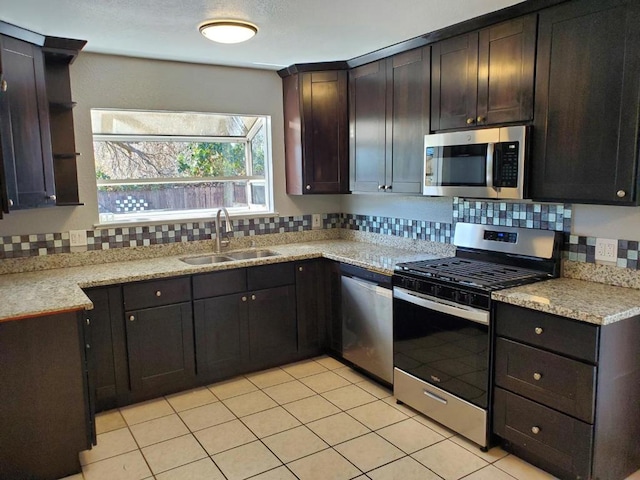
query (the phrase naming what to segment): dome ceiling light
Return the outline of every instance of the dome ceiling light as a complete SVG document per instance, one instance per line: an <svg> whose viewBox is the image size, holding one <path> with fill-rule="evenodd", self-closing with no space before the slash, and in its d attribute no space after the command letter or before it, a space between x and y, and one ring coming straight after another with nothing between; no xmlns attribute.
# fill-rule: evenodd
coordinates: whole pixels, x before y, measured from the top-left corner
<svg viewBox="0 0 640 480"><path fill-rule="evenodd" d="M218 21L210 21L205 23L199 27L200 33L210 40L220 43L232 44L246 41L256 35L258 30L256 26L247 22L230 20L222 20Z"/></svg>

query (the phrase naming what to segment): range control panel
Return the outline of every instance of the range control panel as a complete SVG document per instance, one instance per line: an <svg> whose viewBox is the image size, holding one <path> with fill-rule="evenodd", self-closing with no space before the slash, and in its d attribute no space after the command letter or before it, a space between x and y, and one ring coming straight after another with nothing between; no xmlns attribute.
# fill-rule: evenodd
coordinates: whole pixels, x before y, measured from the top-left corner
<svg viewBox="0 0 640 480"><path fill-rule="evenodd" d="M493 230L485 230L484 233L483 239L486 240L499 242L512 243L517 243L518 234L514 232L499 231Z"/></svg>

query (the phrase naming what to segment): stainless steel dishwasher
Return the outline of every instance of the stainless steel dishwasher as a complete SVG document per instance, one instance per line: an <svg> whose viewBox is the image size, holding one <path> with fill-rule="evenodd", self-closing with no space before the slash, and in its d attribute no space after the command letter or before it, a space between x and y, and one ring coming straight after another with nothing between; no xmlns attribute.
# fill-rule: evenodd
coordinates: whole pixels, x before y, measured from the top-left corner
<svg viewBox="0 0 640 480"><path fill-rule="evenodd" d="M393 384L393 362L392 301L391 277L366 270L361 268L342 264L341 269L342 320L342 353L344 358L349 361L388 383Z"/></svg>

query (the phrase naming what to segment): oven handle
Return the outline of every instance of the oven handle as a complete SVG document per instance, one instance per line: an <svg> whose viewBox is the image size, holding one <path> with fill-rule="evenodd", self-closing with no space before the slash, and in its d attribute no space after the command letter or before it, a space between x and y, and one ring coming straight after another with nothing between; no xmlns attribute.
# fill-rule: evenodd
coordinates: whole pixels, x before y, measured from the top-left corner
<svg viewBox="0 0 640 480"><path fill-rule="evenodd" d="M406 301L413 304L445 314L448 314L481 324L489 325L490 312L464 306L455 306L443 303L434 297L430 297L422 294L419 295L413 292L397 287L393 287L393 294L394 298Z"/></svg>

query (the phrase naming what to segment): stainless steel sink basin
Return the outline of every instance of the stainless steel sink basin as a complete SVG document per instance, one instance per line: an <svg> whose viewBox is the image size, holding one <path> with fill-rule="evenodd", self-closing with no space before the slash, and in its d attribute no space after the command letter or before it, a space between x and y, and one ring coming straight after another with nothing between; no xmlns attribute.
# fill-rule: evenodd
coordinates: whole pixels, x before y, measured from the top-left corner
<svg viewBox="0 0 640 480"><path fill-rule="evenodd" d="M267 257L279 255L278 253L268 250L245 250L247 251L230 252L225 255L236 260L250 259L257 258Z"/></svg>
<svg viewBox="0 0 640 480"><path fill-rule="evenodd" d="M187 264L194 265L202 265L220 263L227 262L235 260L225 255L203 255L205 256L190 257L179 259Z"/></svg>
<svg viewBox="0 0 640 480"><path fill-rule="evenodd" d="M278 253L268 250L246 250L244 251L231 252L224 254L210 254L192 257L181 258L180 260L185 263L192 265L203 265L212 264L258 258L280 255Z"/></svg>

